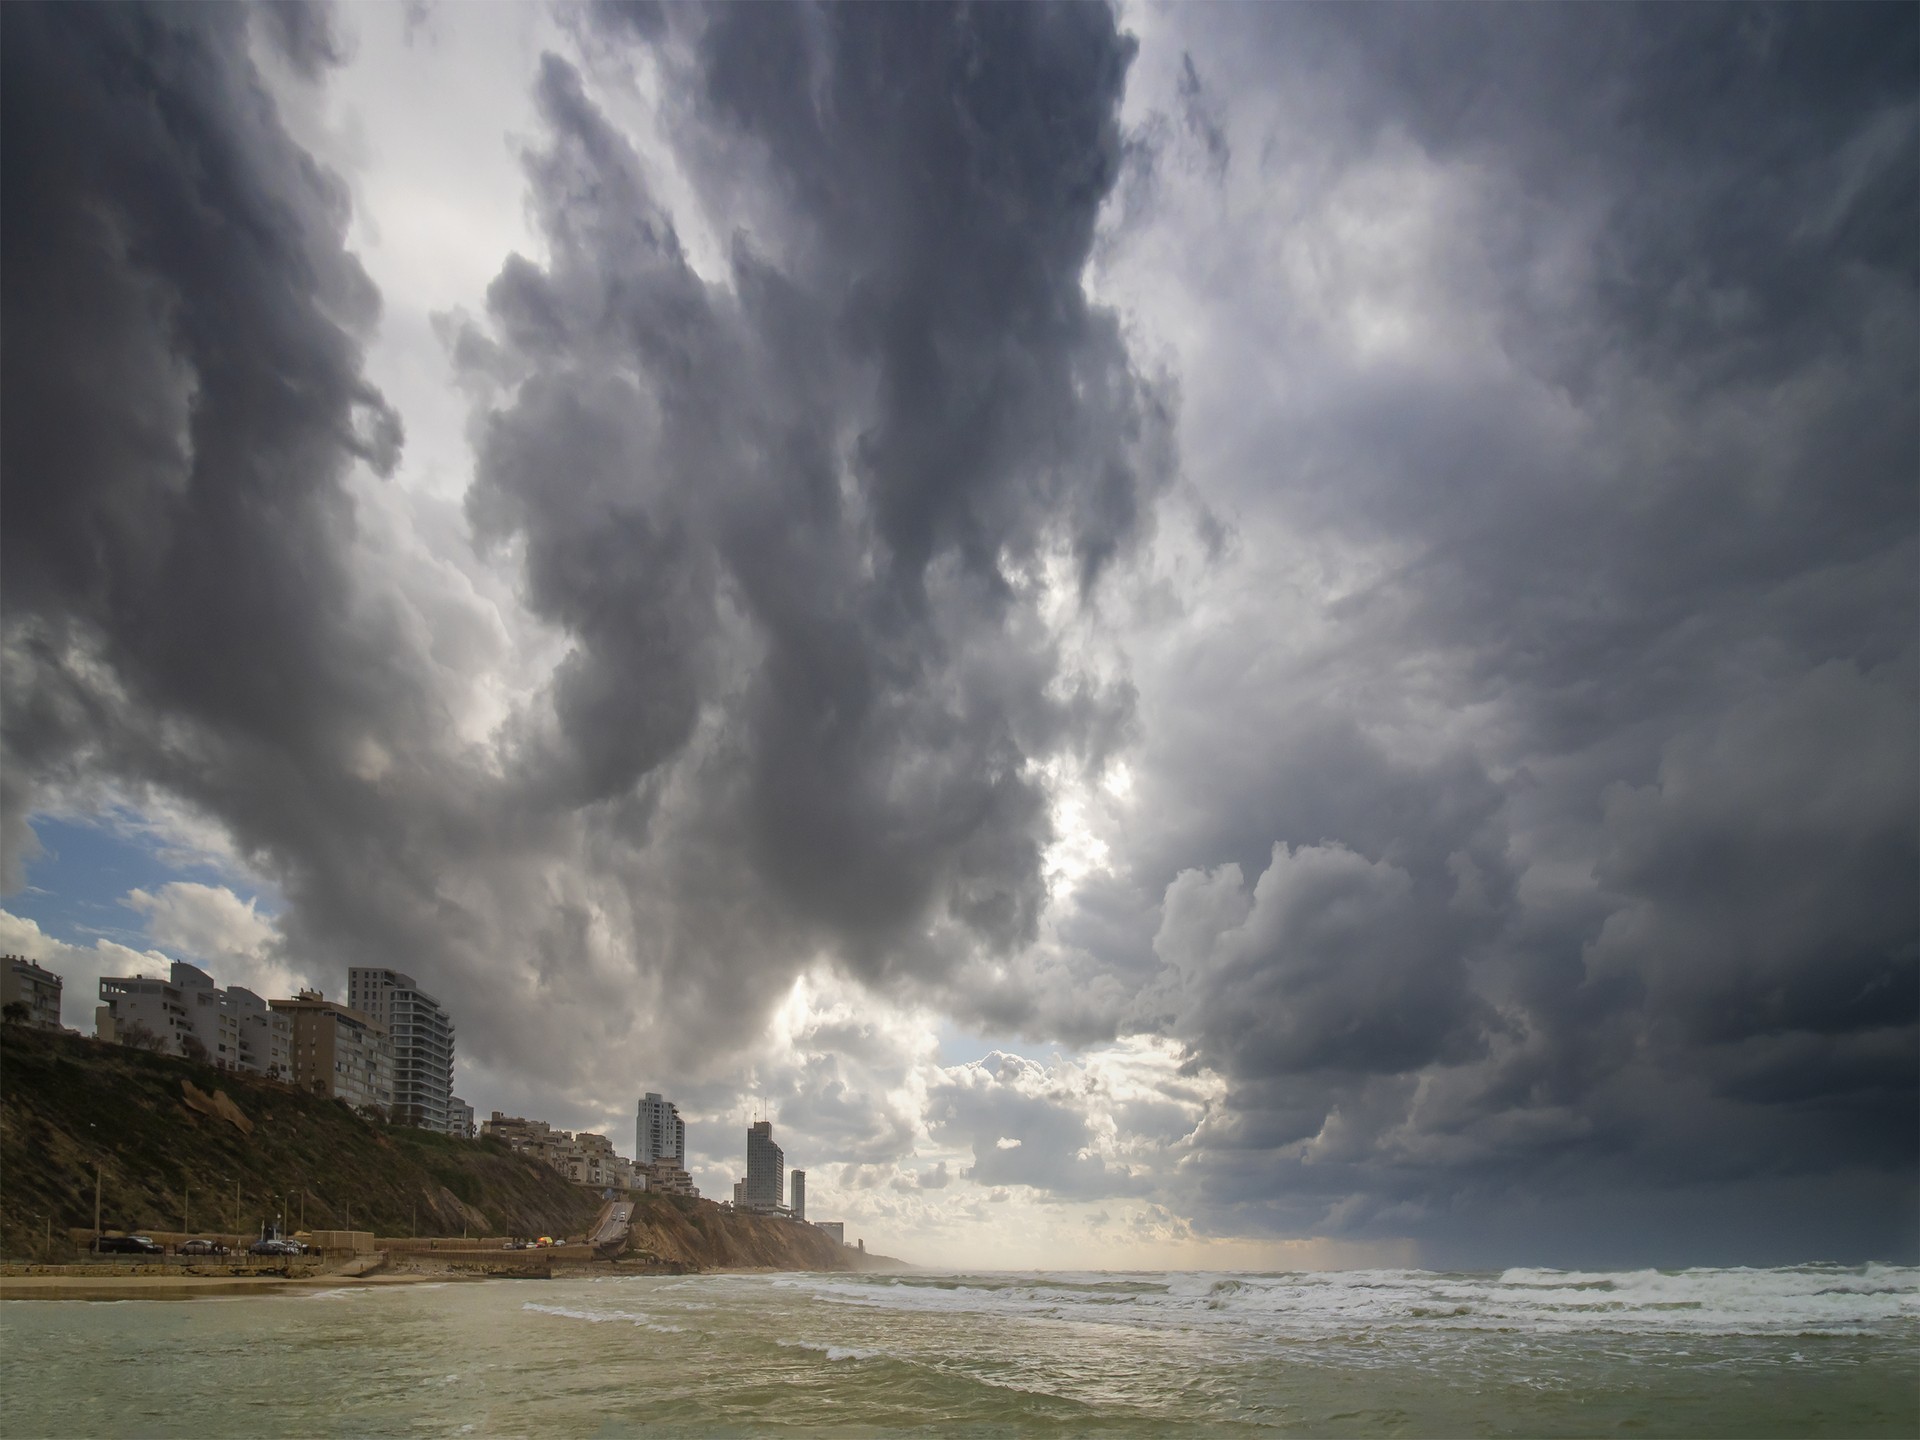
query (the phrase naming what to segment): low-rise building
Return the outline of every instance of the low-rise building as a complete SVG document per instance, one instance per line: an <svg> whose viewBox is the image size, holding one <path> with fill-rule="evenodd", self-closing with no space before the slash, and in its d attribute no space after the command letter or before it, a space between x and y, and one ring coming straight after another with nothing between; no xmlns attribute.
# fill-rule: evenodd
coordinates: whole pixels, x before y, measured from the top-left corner
<svg viewBox="0 0 1920 1440"><path fill-rule="evenodd" d="M270 1000L270 1009L287 1017L291 1026L292 1079L298 1087L345 1100L355 1109L374 1107L389 1114L393 1101L391 1056L384 1028L366 1015L338 1002L327 1001L318 990L301 990L296 998Z"/></svg>
<svg viewBox="0 0 1920 1440"><path fill-rule="evenodd" d="M844 1222L836 1221L820 1221L813 1224L828 1234L837 1242L844 1245Z"/></svg>
<svg viewBox="0 0 1920 1440"><path fill-rule="evenodd" d="M572 1152L567 1161L568 1170L575 1182L602 1189L613 1184L615 1158L611 1143L605 1135L588 1132L582 1132L573 1136Z"/></svg>
<svg viewBox="0 0 1920 1440"><path fill-rule="evenodd" d="M187 962L172 962L167 980L144 976L100 978L96 1026L97 1038L114 1043L149 1045L163 1053L203 1060L221 1069L245 1071L280 1080L292 1079L292 1021L255 993L237 985L221 989L207 972Z"/></svg>
<svg viewBox="0 0 1920 1440"><path fill-rule="evenodd" d="M474 1109L470 1104L456 1096L449 1103L449 1132L458 1138L473 1139L476 1134Z"/></svg>
<svg viewBox="0 0 1920 1440"><path fill-rule="evenodd" d="M63 984L62 977L39 966L35 961L20 955L8 954L0 957L0 1005L22 1004L28 1009L24 1023L35 1028L60 1030L60 1013Z"/></svg>
<svg viewBox="0 0 1920 1440"><path fill-rule="evenodd" d="M660 1161L647 1165L635 1164L635 1171L645 1179L644 1189L655 1192L699 1198L700 1193L692 1181L690 1174L680 1164L669 1161Z"/></svg>
<svg viewBox="0 0 1920 1440"><path fill-rule="evenodd" d="M480 1125L480 1137L499 1139L517 1150L553 1133L547 1122L505 1115L497 1110L492 1112L490 1119Z"/></svg>
<svg viewBox="0 0 1920 1440"><path fill-rule="evenodd" d="M99 977L98 986L99 1005L96 1009L96 1034L100 1040L125 1045L146 1045L168 1055L184 1055L181 1036L192 1033L182 989L167 980L142 975L130 977Z"/></svg>
<svg viewBox="0 0 1920 1440"><path fill-rule="evenodd" d="M479 1128L483 1138L499 1138L515 1150L529 1155L583 1185L624 1190L657 1188L650 1184L651 1167L643 1167L615 1154L609 1137L593 1132L554 1131L547 1122L507 1116L497 1111ZM686 1190L671 1193L690 1193L690 1181Z"/></svg>

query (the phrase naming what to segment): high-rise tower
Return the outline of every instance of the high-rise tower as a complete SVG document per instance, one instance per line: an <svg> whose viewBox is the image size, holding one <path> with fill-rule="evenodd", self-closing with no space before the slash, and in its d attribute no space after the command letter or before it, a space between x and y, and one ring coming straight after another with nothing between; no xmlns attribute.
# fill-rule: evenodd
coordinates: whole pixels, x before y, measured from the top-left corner
<svg viewBox="0 0 1920 1440"><path fill-rule="evenodd" d="M784 1159L782 1150L772 1139L771 1121L759 1121L749 1126L747 1140L747 1171L743 1193L745 1208L768 1213L784 1211Z"/></svg>
<svg viewBox="0 0 1920 1440"><path fill-rule="evenodd" d="M674 1105L655 1092L647 1092L639 1102L636 1125L635 1162L644 1165L666 1162L685 1168L685 1126Z"/></svg>
<svg viewBox="0 0 1920 1440"><path fill-rule="evenodd" d="M408 974L375 967L350 967L348 1005L381 1025L387 1032L392 1058L392 1118L397 1122L448 1134L453 1132L457 1117L452 1109L455 1027L450 1013Z"/></svg>

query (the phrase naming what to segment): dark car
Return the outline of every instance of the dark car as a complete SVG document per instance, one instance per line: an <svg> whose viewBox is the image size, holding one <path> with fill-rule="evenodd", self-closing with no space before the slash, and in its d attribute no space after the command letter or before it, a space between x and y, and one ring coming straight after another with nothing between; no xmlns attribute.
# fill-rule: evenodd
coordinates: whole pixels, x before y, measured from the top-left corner
<svg viewBox="0 0 1920 1440"><path fill-rule="evenodd" d="M255 1242L248 1247L248 1253L261 1256L290 1256L302 1254L302 1248L297 1242L278 1239L264 1239Z"/></svg>
<svg viewBox="0 0 1920 1440"><path fill-rule="evenodd" d="M162 1255L165 1249L148 1237L135 1235L119 1236L101 1236L96 1240L94 1248L96 1253L113 1254Z"/></svg>
<svg viewBox="0 0 1920 1440"><path fill-rule="evenodd" d="M178 1253L182 1255L207 1256L224 1256L230 1253L226 1245L203 1238L196 1238L184 1242L178 1246Z"/></svg>

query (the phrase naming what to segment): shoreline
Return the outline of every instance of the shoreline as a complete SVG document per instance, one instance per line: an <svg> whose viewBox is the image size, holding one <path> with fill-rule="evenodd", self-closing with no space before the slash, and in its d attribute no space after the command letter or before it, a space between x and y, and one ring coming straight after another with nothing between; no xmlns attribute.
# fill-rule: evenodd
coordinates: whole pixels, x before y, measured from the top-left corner
<svg viewBox="0 0 1920 1440"><path fill-rule="evenodd" d="M851 1274L868 1272L849 1270L790 1271L775 1267L722 1267L684 1271L573 1265L544 1274L478 1273L457 1264L421 1264L412 1256L404 1268L385 1268L366 1274L323 1272L304 1275L206 1275L42 1273L0 1275L0 1302L45 1300L84 1301L164 1300L168 1301L256 1296L383 1286L537 1280L575 1281L605 1278L612 1275L677 1274L711 1275L788 1273Z"/></svg>
<svg viewBox="0 0 1920 1440"><path fill-rule="evenodd" d="M297 1276L46 1275L0 1276L0 1301L65 1300L184 1300L317 1291L355 1287L473 1280L490 1278L453 1273L401 1272L355 1276L334 1273Z"/></svg>

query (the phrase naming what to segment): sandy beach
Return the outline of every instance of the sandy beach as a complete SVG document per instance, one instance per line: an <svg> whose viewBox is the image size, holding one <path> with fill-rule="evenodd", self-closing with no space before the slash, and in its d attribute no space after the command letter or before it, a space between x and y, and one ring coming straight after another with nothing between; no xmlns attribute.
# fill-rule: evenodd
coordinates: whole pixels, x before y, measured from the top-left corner
<svg viewBox="0 0 1920 1440"><path fill-rule="evenodd" d="M465 1276L449 1270L441 1273L412 1272L355 1276L336 1273L323 1273L301 1276L259 1275L236 1276L135 1274L129 1275L39 1274L0 1277L0 1300L169 1300L256 1295L358 1286L374 1286L486 1278L481 1276Z"/></svg>

